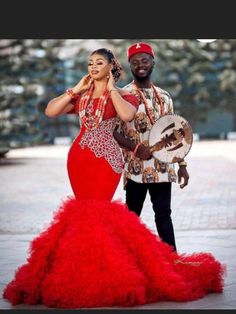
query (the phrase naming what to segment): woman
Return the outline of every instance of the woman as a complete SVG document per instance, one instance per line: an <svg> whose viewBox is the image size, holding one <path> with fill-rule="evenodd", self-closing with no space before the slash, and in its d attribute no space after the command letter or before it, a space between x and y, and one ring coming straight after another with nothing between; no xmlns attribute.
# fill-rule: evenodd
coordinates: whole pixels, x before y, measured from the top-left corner
<svg viewBox="0 0 236 314"><path fill-rule="evenodd" d="M170 246L163 242L142 223L138 217L127 209L126 205L112 199L120 179L123 167L122 153L112 135L116 122L117 116L124 121L129 121L134 117L139 100L114 86L120 75L121 68L111 51L101 48L90 55L88 66L88 74L73 88L66 91L66 93L50 101L45 111L47 116L53 117L66 113L77 113L80 117L82 125L81 131L71 146L68 156L68 173L75 198L68 199L61 205L49 227L32 241L30 253L26 263L17 270L15 277L5 288L4 297L14 304L24 303L29 304L43 303L49 307L66 308L78 308L120 306L132 306L164 300L185 301L197 299L211 292L222 292L224 267L210 254L202 253L189 255L179 254L173 251Z"/></svg>

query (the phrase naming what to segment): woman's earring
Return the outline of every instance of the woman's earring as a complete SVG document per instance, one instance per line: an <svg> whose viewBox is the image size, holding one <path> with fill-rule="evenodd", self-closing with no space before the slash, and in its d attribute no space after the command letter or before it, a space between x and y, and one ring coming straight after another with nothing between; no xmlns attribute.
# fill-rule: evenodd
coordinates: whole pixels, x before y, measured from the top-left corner
<svg viewBox="0 0 236 314"><path fill-rule="evenodd" d="M108 80L110 76L108 74L107 76Z"/></svg>

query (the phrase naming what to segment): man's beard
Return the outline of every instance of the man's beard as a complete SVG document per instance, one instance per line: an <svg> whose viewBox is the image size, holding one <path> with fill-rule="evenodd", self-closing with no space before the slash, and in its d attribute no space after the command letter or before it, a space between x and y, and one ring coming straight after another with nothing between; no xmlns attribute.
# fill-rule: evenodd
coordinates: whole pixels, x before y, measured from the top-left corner
<svg viewBox="0 0 236 314"><path fill-rule="evenodd" d="M150 79L152 72L153 68L151 68L147 73L147 75L143 76L139 77L141 76L136 75L136 73L131 70L132 73L134 78L135 78L135 80L141 83L145 81Z"/></svg>

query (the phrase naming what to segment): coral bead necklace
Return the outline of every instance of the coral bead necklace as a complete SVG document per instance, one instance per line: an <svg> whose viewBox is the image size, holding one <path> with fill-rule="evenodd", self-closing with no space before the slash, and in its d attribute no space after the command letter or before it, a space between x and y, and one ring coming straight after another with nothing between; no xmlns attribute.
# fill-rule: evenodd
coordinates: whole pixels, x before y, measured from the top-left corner
<svg viewBox="0 0 236 314"><path fill-rule="evenodd" d="M155 122L155 121L151 113L151 111L146 99L142 91L137 85L134 81L133 83L134 87L137 91L145 107L145 110L150 120L151 124L154 124ZM164 114L164 105L160 96L155 88L153 83L151 83L151 89L152 89L154 94L156 98L157 100L158 98L158 103L160 107L160 116Z"/></svg>
<svg viewBox="0 0 236 314"><path fill-rule="evenodd" d="M80 118L82 122L88 130L92 130L98 127L101 122L102 121L106 105L109 98L109 91L105 88L104 92L103 93L99 98L97 106L93 115L91 111L92 110L88 110L90 104L91 104L92 100L92 96L94 89L94 84L91 84L90 88L82 95L79 105L79 112Z"/></svg>

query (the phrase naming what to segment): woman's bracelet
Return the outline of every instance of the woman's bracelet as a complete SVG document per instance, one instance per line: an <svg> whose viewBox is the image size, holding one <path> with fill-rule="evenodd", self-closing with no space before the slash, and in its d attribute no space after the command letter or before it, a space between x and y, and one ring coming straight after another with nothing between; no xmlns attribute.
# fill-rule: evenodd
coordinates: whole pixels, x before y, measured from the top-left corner
<svg viewBox="0 0 236 314"><path fill-rule="evenodd" d="M66 91L66 93L70 96L72 100L74 100L78 98L78 94L77 94L70 88L69 87Z"/></svg>
<svg viewBox="0 0 236 314"><path fill-rule="evenodd" d="M111 93L113 91L117 91L118 93L118 89L112 89L108 92Z"/></svg>
<svg viewBox="0 0 236 314"><path fill-rule="evenodd" d="M136 145L133 152L134 156L136 156L137 151L139 147L141 144L142 143L140 143L136 144Z"/></svg>

